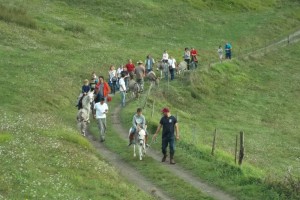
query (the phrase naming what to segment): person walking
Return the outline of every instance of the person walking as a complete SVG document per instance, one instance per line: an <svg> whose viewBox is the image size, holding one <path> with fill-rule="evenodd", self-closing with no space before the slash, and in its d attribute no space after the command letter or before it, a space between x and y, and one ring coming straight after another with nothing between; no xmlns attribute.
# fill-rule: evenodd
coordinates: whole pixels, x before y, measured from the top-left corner
<svg viewBox="0 0 300 200"><path fill-rule="evenodd" d="M167 50L164 50L162 57L162 60L161 61L165 63L168 63L169 55L167 52Z"/></svg>
<svg viewBox="0 0 300 200"><path fill-rule="evenodd" d="M163 128L162 133L162 151L163 155L162 162L165 162L167 157L167 148L169 144L170 158L170 164L175 164L174 158L175 150L175 139L179 141L179 131L177 119L173 116L171 114L169 109L167 108L163 108L161 112L163 113L163 117L161 118L160 123L154 135L153 136L152 140L155 140L157 136L161 129L162 128Z"/></svg>
<svg viewBox="0 0 300 200"><path fill-rule="evenodd" d="M174 77L176 66L176 61L174 57L172 56L170 56L170 58L168 62L169 66L170 76L171 76L171 80L174 80L175 76Z"/></svg>
<svg viewBox="0 0 300 200"><path fill-rule="evenodd" d="M230 43L228 41L225 45L225 59L231 59L231 55L232 47Z"/></svg>
<svg viewBox="0 0 300 200"><path fill-rule="evenodd" d="M155 63L154 59L152 58L150 54L146 57L145 64L145 68L147 73L148 73L153 70L153 67Z"/></svg>
<svg viewBox="0 0 300 200"><path fill-rule="evenodd" d="M119 88L121 96L121 103L122 107L125 107L125 102L126 98L125 100L126 94L126 88L125 81L124 79L126 75L124 75L126 74L122 72L121 75L121 77L119 81Z"/></svg>
<svg viewBox="0 0 300 200"><path fill-rule="evenodd" d="M115 94L116 89L117 85L117 79L118 81L117 72L115 69L114 65L111 65L108 74L109 72L109 84L111 92L111 94Z"/></svg>
<svg viewBox="0 0 300 200"><path fill-rule="evenodd" d="M198 64L198 56L197 58L198 54L198 51L194 48L192 46L190 53L191 58L191 62L194 63L194 67L197 68Z"/></svg>
<svg viewBox="0 0 300 200"><path fill-rule="evenodd" d="M129 59L127 64L124 66L126 67L129 74L129 75L133 75L135 70L135 66L132 61L132 59Z"/></svg>
<svg viewBox="0 0 300 200"><path fill-rule="evenodd" d="M188 71L190 68L190 61L191 57L190 56L190 52L188 48L185 48L183 57L185 62L187 63L187 67Z"/></svg>
<svg viewBox="0 0 300 200"><path fill-rule="evenodd" d="M96 118L100 135L100 142L104 142L105 141L106 127L106 115L108 112L108 106L105 102L105 99L101 97L100 102L99 102L94 105L94 113L95 113L94 117Z"/></svg>
<svg viewBox="0 0 300 200"><path fill-rule="evenodd" d="M145 66L144 68L143 63L141 60L137 62L138 66L135 68L136 82L139 84L140 88L140 92L143 92L144 88L144 84L145 70Z"/></svg>
<svg viewBox="0 0 300 200"><path fill-rule="evenodd" d="M99 101L101 100L99 99L104 98L106 103L107 100L107 97L110 92L110 88L108 83L104 81L104 77L103 76L99 76L99 82L97 84L95 88L95 92L94 92L96 96L95 99L95 103L101 102Z"/></svg>

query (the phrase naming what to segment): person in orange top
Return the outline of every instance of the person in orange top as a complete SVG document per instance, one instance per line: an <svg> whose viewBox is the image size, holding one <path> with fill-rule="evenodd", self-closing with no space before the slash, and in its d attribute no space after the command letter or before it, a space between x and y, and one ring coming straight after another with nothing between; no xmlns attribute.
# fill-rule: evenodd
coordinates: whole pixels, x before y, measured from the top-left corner
<svg viewBox="0 0 300 200"><path fill-rule="evenodd" d="M96 98L95 99L95 103L100 102L100 99L103 98L105 99L105 102L107 102L107 97L110 92L110 88L108 83L104 81L104 77L103 76L99 76L99 81L96 86L95 89Z"/></svg>

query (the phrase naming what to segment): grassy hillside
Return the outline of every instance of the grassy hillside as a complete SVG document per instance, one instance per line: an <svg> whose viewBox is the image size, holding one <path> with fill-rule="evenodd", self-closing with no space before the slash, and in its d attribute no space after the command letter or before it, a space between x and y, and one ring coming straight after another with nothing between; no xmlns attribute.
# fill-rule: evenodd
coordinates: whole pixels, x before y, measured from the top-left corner
<svg viewBox="0 0 300 200"><path fill-rule="evenodd" d="M0 122L0 152L6 160L1 163L0 195L6 198L39 198L43 196L51 198L93 198L100 193L110 199L117 198L122 195L125 199L138 195L142 198L150 198L141 192L136 195L136 188L119 178L112 168L103 161L85 139L78 136L75 125L75 101L84 78L88 78L92 71L106 76L108 65L125 63L130 57L135 61L143 58L149 53L160 59L162 51L166 49L180 61L184 46L195 47L199 50L201 62L204 64L215 60L217 46L228 40L232 42L235 56L272 42L273 38L280 38L299 27L300 15L299 1L225 1L216 1L212 3L205 1L111 1L107 0L75 1L68 0L62 1L39 0L31 1L22 1L0 0L0 95L0 110L3 116ZM217 100L215 86L203 85L202 89L210 94L202 101ZM222 66L212 72L224 76L229 69L236 69L236 64L229 64L230 67ZM59 193L53 182L58 183L65 193ZM108 171L105 177L99 168L103 166ZM216 121L207 125L207 130L216 126ZM189 93L188 98L196 102L198 107L204 103L192 99ZM111 188L116 182L121 182L119 188ZM211 71L203 77L211 79ZM189 90L196 90L190 83ZM209 84L217 84L210 80Z"/></svg>

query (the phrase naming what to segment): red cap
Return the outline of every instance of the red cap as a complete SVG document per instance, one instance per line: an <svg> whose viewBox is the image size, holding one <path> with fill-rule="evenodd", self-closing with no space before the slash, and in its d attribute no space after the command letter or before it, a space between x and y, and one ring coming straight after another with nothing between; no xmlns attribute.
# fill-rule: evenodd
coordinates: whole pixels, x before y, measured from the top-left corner
<svg viewBox="0 0 300 200"><path fill-rule="evenodd" d="M167 113L171 111L169 109L165 107L166 108L164 108L160 111L163 113Z"/></svg>

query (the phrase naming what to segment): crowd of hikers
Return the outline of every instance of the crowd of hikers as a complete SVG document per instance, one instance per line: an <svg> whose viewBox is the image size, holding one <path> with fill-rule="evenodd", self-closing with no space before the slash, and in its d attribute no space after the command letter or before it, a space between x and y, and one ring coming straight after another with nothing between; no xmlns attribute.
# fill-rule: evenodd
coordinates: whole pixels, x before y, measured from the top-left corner
<svg viewBox="0 0 300 200"><path fill-rule="evenodd" d="M160 77L162 79L169 80L169 74L171 81L175 79L175 72L178 71L178 65L174 57L169 55L166 50L162 53L162 57L157 64L150 54L148 54L144 62L140 60L135 65L130 58L125 66L121 65L116 69L114 65L110 65L106 80L103 75L97 76L95 72L92 72L90 80L86 79L83 82L82 89L77 102L77 106L80 114L77 117L78 123L81 123L82 128L81 133L85 135L87 122L89 124L89 109L90 109L94 119L97 121L100 138L100 142L105 142L106 124L106 115L109 109L108 104L111 100L113 96L118 90L121 96L121 106L124 107L126 102L126 93L137 85L140 93L144 91L144 78L146 77L151 81L155 82L158 78L155 73L155 69L161 72ZM175 117L170 114L170 110L165 107L162 111L163 116L160 121L157 129L153 137L155 140L162 127L162 151L163 155L162 162L166 162L167 153L166 149L169 145L170 151L170 163L175 164L174 158L175 146L175 140L179 140L179 134L177 120ZM142 113L142 109L138 108L136 113L133 117L131 130L133 130L129 137L129 146L133 143L134 136L139 129L146 129L146 120ZM198 53L196 49L192 48L185 48L183 55L184 62L189 70L197 68L198 64ZM88 107L84 118L84 112L83 99L90 94L94 95L92 99L88 104L90 108ZM230 43L226 43L225 48L225 59L231 59L231 50L232 48ZM217 51L221 63L222 62L223 56L223 50L220 45ZM146 135L146 145L148 139L148 135Z"/></svg>

